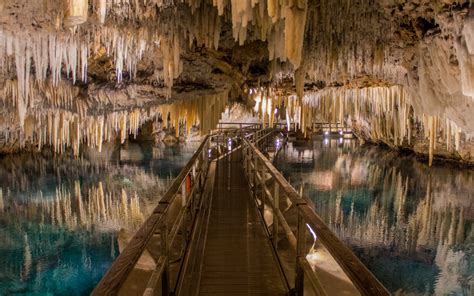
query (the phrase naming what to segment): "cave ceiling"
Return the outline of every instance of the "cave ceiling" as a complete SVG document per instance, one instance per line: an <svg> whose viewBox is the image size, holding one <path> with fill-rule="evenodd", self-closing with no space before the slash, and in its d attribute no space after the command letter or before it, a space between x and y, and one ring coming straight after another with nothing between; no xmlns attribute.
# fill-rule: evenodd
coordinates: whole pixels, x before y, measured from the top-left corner
<svg viewBox="0 0 474 296"><path fill-rule="evenodd" d="M0 6L0 129L17 122L21 129L28 114L44 110L61 109L90 115L137 107L158 105L174 100L184 100L197 94L229 92L231 100L245 100L248 89L258 87L278 88L285 92L302 94L306 91L323 90L327 88L354 88L401 85L410 93L414 110L430 115L446 116L470 135L474 134L473 100L474 96L474 13L470 1L431 0L164 0L2 0Z"/></svg>

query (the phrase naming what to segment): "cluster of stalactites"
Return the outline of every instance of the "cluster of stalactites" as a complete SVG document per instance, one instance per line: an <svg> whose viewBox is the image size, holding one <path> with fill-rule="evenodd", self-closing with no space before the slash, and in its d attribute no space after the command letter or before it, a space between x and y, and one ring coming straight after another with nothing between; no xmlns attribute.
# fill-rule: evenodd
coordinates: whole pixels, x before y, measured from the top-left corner
<svg viewBox="0 0 474 296"><path fill-rule="evenodd" d="M463 39L458 39L455 45L460 68L461 76L461 83L462 91L465 96L469 96L474 100L474 6L473 6L465 20L463 29L462 33Z"/></svg>
<svg viewBox="0 0 474 296"><path fill-rule="evenodd" d="M84 100L79 99L80 88L64 81L60 81L55 85L51 82L40 82L32 81L29 85L27 106L31 109L44 108L61 108L71 110L75 110L82 115L85 115L87 110ZM19 101L18 94L18 83L14 79L5 81L3 89L0 89L0 100L3 104L5 110L9 110L22 107L21 116L25 116L27 113L26 103L21 106L17 105ZM19 119L20 125L25 119Z"/></svg>
<svg viewBox="0 0 474 296"><path fill-rule="evenodd" d="M390 24L386 19L377 1L369 0L352 1L340 0L325 0L318 1L318 5L311 5L308 14L307 31L305 45L308 49L305 53L305 66L310 80L340 81L354 77L361 74L365 74L394 80L403 78L405 71L401 68L394 67L392 62L385 65L386 58L390 56L389 47L385 46L391 37Z"/></svg>
<svg viewBox="0 0 474 296"><path fill-rule="evenodd" d="M381 141L394 146L412 145L413 132L416 127L422 130L423 136L429 140L429 161L431 166L435 148L443 139L448 151L459 150L461 141L461 129L451 120L445 117L420 114L414 114L409 93L401 86L393 86L389 87L372 87L356 89L332 88L306 94L303 100L303 109L310 108L310 114L318 114L321 118L330 122L348 123L349 125L354 124L369 123L369 138L374 141Z"/></svg>
<svg viewBox="0 0 474 296"><path fill-rule="evenodd" d="M409 93L400 85L388 87L346 88L339 87L328 88L318 91L305 93L302 99L295 95L280 95L274 89L268 88L252 89L249 94L255 103L254 109L260 116L264 125L268 124L272 125L279 118L274 116L280 112L286 112L278 115L285 118L289 130L292 123L305 134L313 129L313 122L317 119L325 122L351 125L368 126L364 131L369 139L376 142L383 142L392 146L396 147L413 145L414 131L418 129L423 137L427 139L429 144L429 161L431 165L436 147L444 144L447 151L459 151L461 143L462 130L453 121L446 117L421 114L414 114Z"/></svg>
<svg viewBox="0 0 474 296"><path fill-rule="evenodd" d="M130 111L119 111L110 113L106 115L80 117L77 113L57 110L47 112L27 118L23 135L22 140L36 143L39 150L44 146L51 146L55 153L64 153L67 148L71 148L75 156L79 155L81 145L84 143L90 147L95 147L100 153L102 150L102 144L118 137L123 143L130 134L137 136L139 127L142 123L143 118L146 118L146 110L137 109Z"/></svg>
<svg viewBox="0 0 474 296"><path fill-rule="evenodd" d="M189 135L192 125L199 125L201 133L205 134L216 127L222 113L227 105L228 91L224 91L219 93L199 96L195 98L149 108L136 108L132 110L126 110L111 112L104 115L88 115L84 112L78 113L58 109L27 114L25 117L23 129L15 130L4 130L3 138L8 142L18 141L23 145L28 143L37 145L39 150L48 145L56 153L64 153L68 148L72 149L74 155L78 157L82 145L95 148L101 153L103 143L118 139L123 144L130 135L137 136L139 132L139 127L147 121L159 118L170 118L169 127L174 127L176 131L176 136L179 136L179 126L184 124ZM17 123L17 116L11 116L8 125L14 127Z"/></svg>
<svg viewBox="0 0 474 296"><path fill-rule="evenodd" d="M307 11L307 0L292 0L288 1L270 0L263 1L245 0L231 0L231 14L233 29L233 37L242 46L248 37L250 25L252 25L256 33L256 37L263 41L268 41L269 55L270 60L279 58L282 61L290 60L295 69L299 67L302 61L303 45ZM217 6L219 13L223 13L224 1L213 1L214 5Z"/></svg>
<svg viewBox="0 0 474 296"><path fill-rule="evenodd" d="M207 134L213 129L215 128L219 120L227 105L228 99L228 91L224 91L219 93L198 96L198 97L168 104L162 105L152 108L151 113L155 114L163 118L167 118L169 114L170 121L167 124L166 128L174 127L177 138L180 134L180 126L184 126L186 130L185 133L189 136L193 126L199 125L199 130L202 135Z"/></svg>
<svg viewBox="0 0 474 296"><path fill-rule="evenodd" d="M10 94L18 111L20 126L23 126L26 112L32 99L34 86L40 86L48 81L54 87L59 87L63 73L75 84L78 79L87 83L87 72L89 55L100 55L105 48L107 54L115 58L115 62L117 81L122 81L122 74L125 70L129 72L132 79L136 70L136 65L141 59L147 47L146 37L148 33L142 30L135 35L131 34L124 34L120 30L103 27L95 31L82 34L75 34L41 33L33 35L12 33L0 30L0 71L5 77L14 76L8 74L14 69L17 87L9 87L16 92Z"/></svg>
<svg viewBox="0 0 474 296"><path fill-rule="evenodd" d="M277 99L282 98L282 97L277 96L274 89L270 88L264 89L266 88L258 88L249 90L249 96L255 103L254 108L254 112L260 115L261 121L264 126L268 124L272 127L274 122L278 121L275 111L277 106L278 106L283 102Z"/></svg>
<svg viewBox="0 0 474 296"><path fill-rule="evenodd" d="M261 122L264 126L272 126L277 123L282 119L286 121L288 130L290 129L291 123L296 123L293 127L301 126L301 122L305 119L302 116L302 110L301 99L294 95L289 95L282 93L279 89L273 88L262 88L249 89L249 98L255 103L253 111L259 115Z"/></svg>

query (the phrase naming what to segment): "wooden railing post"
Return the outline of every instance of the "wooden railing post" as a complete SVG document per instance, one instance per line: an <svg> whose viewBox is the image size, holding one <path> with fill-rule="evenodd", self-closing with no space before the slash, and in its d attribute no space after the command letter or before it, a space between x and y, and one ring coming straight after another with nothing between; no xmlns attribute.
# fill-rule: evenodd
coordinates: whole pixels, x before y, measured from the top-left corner
<svg viewBox="0 0 474 296"><path fill-rule="evenodd" d="M274 184L274 188L273 201L274 201L273 208L273 226L272 237L276 250L278 247L278 243L279 223L278 213L279 211L279 185L277 181L275 180Z"/></svg>
<svg viewBox="0 0 474 296"><path fill-rule="evenodd" d="M260 181L261 190L260 199L261 203L260 205L260 209L259 209L262 214L263 215L264 215L264 211L266 198L266 194L265 173L266 175L265 169L265 165L262 164L261 166L260 173L261 178Z"/></svg>
<svg viewBox="0 0 474 296"><path fill-rule="evenodd" d="M183 249L187 249L186 248L188 241L187 232L186 219L186 215L185 215L183 219L182 226L182 236L183 240L182 243ZM186 186L186 176L185 180L181 186L182 202L182 208L187 207L188 195L187 197ZM188 210L186 210L186 214L187 213Z"/></svg>
<svg viewBox="0 0 474 296"><path fill-rule="evenodd" d="M257 172L258 174L258 159L255 153L253 152L252 151L252 156L254 164L253 173L253 180L254 192L254 196L255 196L257 191L258 177Z"/></svg>
<svg viewBox="0 0 474 296"><path fill-rule="evenodd" d="M164 269L162 277L162 295L169 295L170 282L169 269L169 253L168 236L167 221L166 217L164 218L162 222L160 234L161 244L161 252L165 259L163 263L164 265Z"/></svg>
<svg viewBox="0 0 474 296"><path fill-rule="evenodd" d="M305 235L306 227L304 219L298 210L297 238L296 262L295 292L297 296L302 296L304 293L304 271L302 267L300 262L300 258L306 256L305 249L306 242L305 239Z"/></svg>
<svg viewBox="0 0 474 296"><path fill-rule="evenodd" d="M250 176L251 167L250 162L250 150L248 146L245 149L245 155L246 171L247 177L249 180Z"/></svg>

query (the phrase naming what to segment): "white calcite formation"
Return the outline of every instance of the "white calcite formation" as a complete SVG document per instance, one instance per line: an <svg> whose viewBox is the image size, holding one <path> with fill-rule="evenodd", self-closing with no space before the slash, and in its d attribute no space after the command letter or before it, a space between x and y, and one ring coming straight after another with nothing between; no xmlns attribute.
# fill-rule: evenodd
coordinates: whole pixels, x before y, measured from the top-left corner
<svg viewBox="0 0 474 296"><path fill-rule="evenodd" d="M455 122L442 114L434 116L419 112L413 107L414 97L403 86L372 86L374 87L356 88L333 87L317 91L306 92L301 100L295 95L286 95L275 89L251 89L249 96L255 101L254 111L259 114L262 123L271 125L278 120L275 115L284 110L288 128L292 122L307 135L307 131L313 131L313 122L323 122L344 124L352 128L360 136L373 142L386 144L392 147L402 147L414 149L416 145L424 142L428 143L427 153L431 164L436 150L443 151L445 156L450 155L454 158L460 158L468 162L472 162L472 155L460 155L461 150L471 141L471 134L464 133L462 127L458 126Z"/></svg>
<svg viewBox="0 0 474 296"><path fill-rule="evenodd" d="M267 123L274 123L273 109L284 101L289 112L284 116L304 127L319 118L356 121L363 132L361 136L396 147L418 145L411 138L426 138L432 152L442 145L449 151L459 151L470 145L474 129L474 9L468 0L418 1L393 0L373 1L320 0L154 0L142 1L120 0L3 0L0 7L0 142L10 144L16 139L22 148L26 138L41 146L48 145L58 152L84 144L101 149L100 141L126 137L111 118L122 112L132 113L162 104L191 99L197 95L228 94L230 98L247 97L246 88L261 89L256 109ZM186 126L199 121L204 133L213 127L215 115L223 107L220 102L218 110L201 108L202 117L181 112L170 120L176 127L186 116ZM45 126L51 114L72 114L59 116L61 122L78 126L84 134L74 139L68 134L47 134L37 125ZM281 94L274 93L273 89L281 89ZM141 115L138 126L145 121ZM120 135L108 135L112 131Z"/></svg>
<svg viewBox="0 0 474 296"><path fill-rule="evenodd" d="M27 144L35 145L39 151L45 145L52 147L54 152L61 153L70 148L75 156L78 156L82 145L94 147L101 153L103 143L118 139L123 144L130 134L136 137L139 131L139 127L148 121L152 121L160 118L166 121L168 115L172 120L168 122L168 128L174 127L178 138L181 125L185 127L185 131L189 136L192 126L199 125L202 133L208 133L216 126L221 114L226 108L228 92L200 95L195 98L147 108L137 108L108 112L104 114L89 115L83 112L74 112L58 109L45 109L41 112L29 114L24 121L23 130L9 130L5 135L7 141L13 141L22 146ZM16 116L10 116L5 115L0 125L14 126Z"/></svg>

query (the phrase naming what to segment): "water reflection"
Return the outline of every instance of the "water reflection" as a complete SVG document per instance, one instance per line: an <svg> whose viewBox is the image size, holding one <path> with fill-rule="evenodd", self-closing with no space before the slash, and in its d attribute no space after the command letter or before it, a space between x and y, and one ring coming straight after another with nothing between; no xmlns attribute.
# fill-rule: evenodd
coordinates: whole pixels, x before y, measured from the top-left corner
<svg viewBox="0 0 474 296"><path fill-rule="evenodd" d="M97 155L92 152L86 157L76 160L61 156L23 154L7 156L0 159L0 295L21 294L87 295L102 276L118 253L117 234L120 229L134 230L138 228L154 207L172 179L192 155L197 145L189 144L185 146L163 147L132 146L117 151L116 147Z"/></svg>
<svg viewBox="0 0 474 296"><path fill-rule="evenodd" d="M301 188L314 204L317 211L341 239L348 243L361 259L392 292L399 294L472 295L474 291L474 206L474 171L446 165L436 165L430 169L424 164L417 161L414 157L371 146L360 146L357 141L337 138L317 140L308 147L296 147L289 143L276 160L277 165L296 188Z"/></svg>

